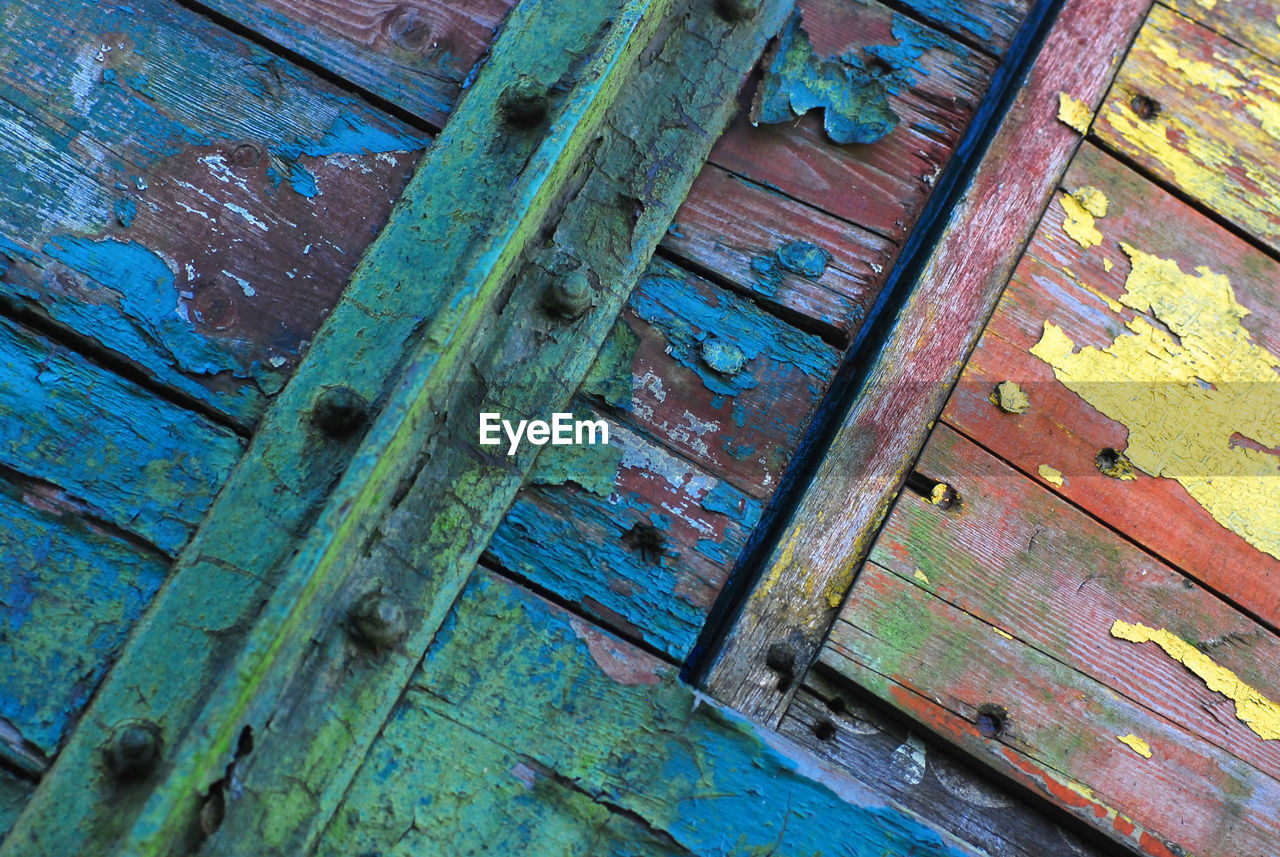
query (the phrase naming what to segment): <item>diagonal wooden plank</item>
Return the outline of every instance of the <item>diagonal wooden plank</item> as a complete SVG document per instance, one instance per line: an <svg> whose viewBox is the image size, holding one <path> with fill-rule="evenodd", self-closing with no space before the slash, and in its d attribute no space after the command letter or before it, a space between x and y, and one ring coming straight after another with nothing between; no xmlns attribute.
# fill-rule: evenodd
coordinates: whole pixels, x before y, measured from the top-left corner
<svg viewBox="0 0 1280 857"><path fill-rule="evenodd" d="M749 592L740 615L710 665L705 684L716 697L771 725L778 722L801 674L813 658L870 545L874 533L947 396L1080 139L1078 133L1056 120L1060 90L1092 106L1098 105L1147 8L1146 0L1117 3L1076 0L1066 3L1007 115L1002 119L984 159L948 220L944 239L932 251L881 352L862 373L858 398L846 416ZM1028 161L1042 166L1028 171Z"/></svg>

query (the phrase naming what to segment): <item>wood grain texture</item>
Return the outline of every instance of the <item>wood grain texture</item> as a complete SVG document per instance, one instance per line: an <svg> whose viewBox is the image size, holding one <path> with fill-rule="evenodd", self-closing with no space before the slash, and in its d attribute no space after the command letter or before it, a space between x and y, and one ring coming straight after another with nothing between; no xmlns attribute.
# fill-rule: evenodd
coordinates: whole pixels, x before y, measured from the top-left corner
<svg viewBox="0 0 1280 857"><path fill-rule="evenodd" d="M1280 142L1280 68L1205 28L1158 5L1152 11L1092 128L1104 143L1221 216L1273 250L1280 249L1280 164L1274 155Z"/></svg>
<svg viewBox="0 0 1280 857"><path fill-rule="evenodd" d="M1275 0L1234 0L1218 3L1205 0L1162 0L1162 4L1193 20L1197 21L1232 41L1249 48L1274 62L1280 62L1280 3Z"/></svg>
<svg viewBox="0 0 1280 857"><path fill-rule="evenodd" d="M1031 5L1030 0L963 0L957 3L946 0L901 0L901 4L913 11L935 26L962 40L996 56L1004 54Z"/></svg>
<svg viewBox="0 0 1280 857"><path fill-rule="evenodd" d="M1082 839L1077 825L1063 826L1069 819L1056 820L1028 802L1023 790L973 766L971 760L960 758L955 750L924 731L913 728L833 672L810 669L778 729L801 746L846 771L908 811L924 817L987 854L1003 857L1043 857L1057 854L1094 857L1107 853Z"/></svg>
<svg viewBox="0 0 1280 857"><path fill-rule="evenodd" d="M868 563L859 578L858 596L836 624L820 661L912 716L926 728L1071 811L1083 821L1139 853L1161 857L1183 854L1228 855L1270 852L1280 833L1273 808L1280 799L1280 783L1233 755L1072 668L1016 635L1012 641L995 634L994 626L874 563ZM993 708L1001 712L999 734L985 738L976 723ZM1149 742L1154 756L1145 760L1118 739L1132 733ZM1111 646L1121 659L1132 655L1132 644L1116 639ZM1188 674L1179 679L1188 692L1196 680ZM974 640L990 641L974 649Z"/></svg>
<svg viewBox="0 0 1280 857"><path fill-rule="evenodd" d="M721 480L613 421L608 450L547 448L487 548L488 560L574 606L598 624L645 643L680 663L688 655L711 607L761 511L760 503ZM580 406L574 411L593 418L600 415Z"/></svg>
<svg viewBox="0 0 1280 857"><path fill-rule="evenodd" d="M175 554L187 541L243 451L242 442L228 430L173 405L35 334L0 318L0 465L45 483L85 509L85 514L144 539L166 553Z"/></svg>
<svg viewBox="0 0 1280 857"><path fill-rule="evenodd" d="M152 0L131 4L40 2L7 7L2 16L6 36L0 46L0 84L7 92L0 110L0 169L21 179L0 190L0 261L5 269L0 291L6 303L37 314L95 347L115 353L149 376L249 427L286 380L395 201L428 137L174 4Z"/></svg>
<svg viewBox="0 0 1280 857"><path fill-rule="evenodd" d="M897 247L886 239L800 203L779 192L748 181L709 163L701 172L662 243L662 248L696 269L709 271L802 329L812 330L840 346L854 338L897 257Z"/></svg>
<svg viewBox="0 0 1280 857"><path fill-rule="evenodd" d="M1094 220L1102 243L1085 249L1063 231L1065 214L1061 203L1051 205L947 405L942 418L979 443L1151 551L1275 627L1280 626L1280 563L1219 523L1172 478L1154 478L1137 470L1129 481L1105 477L1096 468L1095 457L1104 449L1126 450L1130 429L1107 417L1056 380L1051 366L1027 352L1042 337L1045 321L1060 326L1078 346L1107 347L1114 339L1131 335L1124 322L1140 314L1117 303L1133 267L1118 243L1123 241L1162 258L1172 259L1188 274L1202 265L1228 277L1237 300L1251 311L1243 323L1259 346L1280 355L1280 302L1275 289L1280 270L1276 262L1091 146L1083 146L1063 181L1066 191L1095 186L1109 199L1107 215ZM995 383L1017 381L1032 401L1023 414L1001 413L988 398ZM1036 474L1042 463L1064 474L1062 485L1052 485ZM1254 399L1272 398L1263 390Z"/></svg>
<svg viewBox="0 0 1280 857"><path fill-rule="evenodd" d="M1280 696L1280 638L1012 468L944 426L939 426L922 454L918 470L945 479L961 496L960 506L944 511L908 491L901 497L871 552L871 561L1086 676L1272 778L1280 780L1280 745L1260 738L1237 718L1232 701L1214 692L1155 645L1139 646L1115 639L1110 632L1115 619L1164 628L1195 645L1265 695ZM979 653L998 643L998 634L988 629L965 644L965 651ZM861 584L855 584L850 604L858 600ZM1221 786L1209 780L1205 788Z"/></svg>
<svg viewBox="0 0 1280 857"><path fill-rule="evenodd" d="M459 97L462 81L491 43L496 29L514 2L510 0L467 0L463 3L440 0L203 0L203 5L214 10L388 102L440 128Z"/></svg>
<svg viewBox="0 0 1280 857"><path fill-rule="evenodd" d="M793 124L751 126L744 110L712 151L711 162L899 243L911 228L987 87L995 61L874 2L850 5L839 0L806 0L797 5L817 52L823 56L850 52L866 63L877 59L891 77L889 106L901 118L895 130L874 144L838 146L826 140L820 116L810 113Z"/></svg>
<svg viewBox="0 0 1280 857"><path fill-rule="evenodd" d="M318 857L374 852L404 855L433 851L456 830L460 846L504 840L507 814L531 819L521 841L544 841L564 820L528 813L525 787L535 795L557 782L639 822L673 853L724 855L845 853L865 857L893 854L958 857L977 853L818 764L792 746L702 699L680 682L671 667L496 576L479 571L464 591L326 831ZM456 793L436 789L428 773L438 758L473 774ZM501 746L503 762L482 769L460 747ZM607 834L598 853L611 853Z"/></svg>
<svg viewBox="0 0 1280 857"><path fill-rule="evenodd" d="M769 648L790 659L789 674L800 675L815 654L868 549L874 532L923 443L928 424L938 415L967 355L979 335L1079 141L1078 134L1056 120L1058 92L1067 91L1092 106L1100 103L1118 62L1146 10L1147 2L1103 3L1098 0L1068 1L960 204L952 211L945 238L934 251L852 409L847 415L716 659L705 682L714 695L763 722L776 724L794 687L766 665ZM1044 166L1028 172L1028 161Z"/></svg>

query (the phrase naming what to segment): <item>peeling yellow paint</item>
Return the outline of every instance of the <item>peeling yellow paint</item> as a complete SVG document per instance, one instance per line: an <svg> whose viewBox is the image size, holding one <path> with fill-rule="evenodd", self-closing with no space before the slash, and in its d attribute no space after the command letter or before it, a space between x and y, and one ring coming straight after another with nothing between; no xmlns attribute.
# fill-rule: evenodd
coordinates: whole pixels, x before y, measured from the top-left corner
<svg viewBox="0 0 1280 857"><path fill-rule="evenodd" d="M1103 414L1129 428L1127 459L1148 475L1175 478L1217 521L1260 550L1280 559L1280 457L1270 451L1280 446L1280 359L1256 344L1240 322L1249 311L1237 302L1227 277L1200 266L1195 275L1184 274L1174 260L1162 259L1122 244L1133 265L1120 300L1127 307L1155 317L1167 331L1140 314L1125 323L1128 331L1105 348L1077 347L1062 329L1048 320L1030 353L1053 367L1057 379Z"/></svg>
<svg viewBox="0 0 1280 857"><path fill-rule="evenodd" d="M1197 4L1203 8L1207 10L1212 10L1216 6L1217 0L1196 0Z"/></svg>
<svg viewBox="0 0 1280 857"><path fill-rule="evenodd" d="M913 571L913 578L927 585L930 581L929 577L922 570L917 568Z"/></svg>
<svg viewBox="0 0 1280 857"><path fill-rule="evenodd" d="M1235 703L1237 717L1264 740L1280 739L1280 706L1243 681L1230 670L1218 664L1193 646L1167 630L1116 620L1110 631L1114 637L1136 643L1155 642L1172 658L1181 663L1204 682L1209 689L1230 699Z"/></svg>
<svg viewBox="0 0 1280 857"><path fill-rule="evenodd" d="M1101 190L1093 186L1084 186L1074 191L1071 195L1083 208L1096 217L1104 217L1107 213L1109 205L1109 200Z"/></svg>
<svg viewBox="0 0 1280 857"><path fill-rule="evenodd" d="M1087 133L1092 115L1087 105L1083 102L1064 92L1058 92L1059 105L1057 118L1065 124L1082 135Z"/></svg>
<svg viewBox="0 0 1280 857"><path fill-rule="evenodd" d="M989 396L989 400L1003 412L1013 414L1023 414L1029 409L1030 403L1029 398L1017 383L1010 381L1002 381L995 386Z"/></svg>
<svg viewBox="0 0 1280 857"><path fill-rule="evenodd" d="M1107 272L1111 272L1113 270L1114 266L1110 259L1104 258L1103 261L1104 270Z"/></svg>
<svg viewBox="0 0 1280 857"><path fill-rule="evenodd" d="M1014 638L1011 634L998 627L992 626L995 633L1004 638L1012 641Z"/></svg>
<svg viewBox="0 0 1280 857"><path fill-rule="evenodd" d="M941 505L946 502L948 486L944 483L936 483L931 491L930 500L934 505Z"/></svg>
<svg viewBox="0 0 1280 857"><path fill-rule="evenodd" d="M1065 193L1060 199L1060 203L1066 215L1063 226L1065 232L1083 248L1087 249L1101 244L1104 236L1096 229L1094 215L1073 196Z"/></svg>
<svg viewBox="0 0 1280 857"><path fill-rule="evenodd" d="M1148 759L1152 757L1152 752L1148 743L1141 738L1133 734L1121 736L1117 736L1117 740L1131 748L1134 752L1143 757Z"/></svg>
<svg viewBox="0 0 1280 857"><path fill-rule="evenodd" d="M1060 471L1046 464L1041 464L1038 469L1039 475L1046 481L1057 486L1062 486L1064 483L1063 475Z"/></svg>

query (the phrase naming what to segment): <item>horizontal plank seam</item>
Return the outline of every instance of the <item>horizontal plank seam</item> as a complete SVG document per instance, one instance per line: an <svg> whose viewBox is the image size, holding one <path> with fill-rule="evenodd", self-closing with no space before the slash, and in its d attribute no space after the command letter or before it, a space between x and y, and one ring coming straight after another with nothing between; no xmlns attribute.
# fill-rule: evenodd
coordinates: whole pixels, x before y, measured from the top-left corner
<svg viewBox="0 0 1280 857"><path fill-rule="evenodd" d="M939 22L932 21L923 16L915 9L900 0L877 0L880 4L899 14L909 18L931 29L941 33L971 49L997 60L1001 60L1004 54L990 50L990 46L985 46L975 38L957 29L953 29L945 26Z"/></svg>

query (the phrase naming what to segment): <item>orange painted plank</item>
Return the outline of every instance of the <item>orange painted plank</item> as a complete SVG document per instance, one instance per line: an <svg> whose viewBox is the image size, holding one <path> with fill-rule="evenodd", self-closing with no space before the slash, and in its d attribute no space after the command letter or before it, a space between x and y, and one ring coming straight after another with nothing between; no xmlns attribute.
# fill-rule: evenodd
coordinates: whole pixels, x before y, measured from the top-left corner
<svg viewBox="0 0 1280 857"><path fill-rule="evenodd" d="M1124 292L1133 265L1119 245L1122 241L1146 253L1175 261L1181 271L1191 274L1201 265L1227 277L1238 301L1251 312L1241 322L1258 346L1280 355L1280 265L1098 150L1085 146L1063 181L1067 191L1096 186L1109 200L1106 216L1094 219L1101 243L1085 249L1063 231L1064 215L1062 196L1051 206L944 411L945 420L1020 469L1044 481L1038 469L1045 464L1062 473L1062 485L1051 488L1274 626L1280 625L1280 560L1263 553L1214 519L1177 481L1136 472L1132 482L1109 478L1097 471L1094 459L1103 448L1126 449L1129 431L1057 381L1053 368L1028 352L1042 337L1046 321L1059 326L1076 345L1103 348L1132 333L1123 325L1140 314L1128 307L1109 308ZM994 385L1007 379L1021 384L1031 401L1023 414L1002 413L988 398ZM1276 401L1273 385L1258 385L1256 401Z"/></svg>
<svg viewBox="0 0 1280 857"><path fill-rule="evenodd" d="M1116 619L1166 629L1182 639L1195 642L1218 663L1254 687L1280 699L1280 638L965 438L940 425L922 455L917 471L952 485L962 498L959 506L945 511L909 491L902 495L872 551L871 560L993 626L967 643L970 651L983 651L999 641L997 628L1065 664L1272 777L1280 780L1280 742L1262 739L1234 715L1234 704L1211 690L1158 647L1119 641L1110 632ZM853 602L860 598L860 584L855 584Z"/></svg>
<svg viewBox="0 0 1280 857"><path fill-rule="evenodd" d="M1093 131L1107 144L1275 250L1280 249L1280 158L1275 157L1280 143L1280 67L1164 7L1155 6L1150 14L1094 123Z"/></svg>
<svg viewBox="0 0 1280 857"><path fill-rule="evenodd" d="M840 0L804 0L797 5L816 51L823 56L851 52L868 62L874 58L866 49L878 45L894 46L893 67L912 76L914 83L889 99L891 107L901 120L894 130L877 143L840 146L830 143L822 130L820 112L811 112L793 124L751 126L744 110L712 151L711 162L898 242L908 233L985 91L996 61L877 3L849 4Z"/></svg>
<svg viewBox="0 0 1280 857"><path fill-rule="evenodd" d="M1236 757L1083 674L1021 638L1006 639L996 634L992 625L920 587L917 583L869 562L820 659L824 665L857 682L945 738L1139 853L1164 857L1180 854L1217 855L1270 854L1280 837L1280 783ZM1116 738L1132 733L1148 741L1153 756L1146 760ZM1118 658L1133 657L1133 644L1118 640L1113 644ZM1195 680L1187 676L1182 684L1190 690Z"/></svg>

